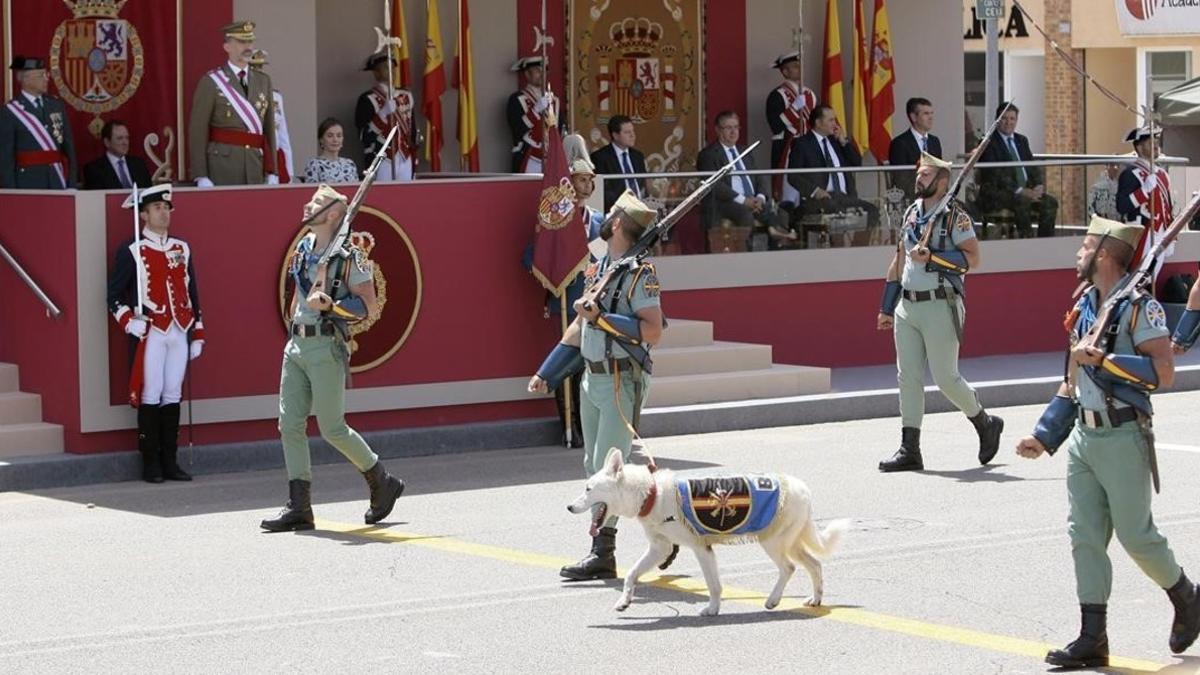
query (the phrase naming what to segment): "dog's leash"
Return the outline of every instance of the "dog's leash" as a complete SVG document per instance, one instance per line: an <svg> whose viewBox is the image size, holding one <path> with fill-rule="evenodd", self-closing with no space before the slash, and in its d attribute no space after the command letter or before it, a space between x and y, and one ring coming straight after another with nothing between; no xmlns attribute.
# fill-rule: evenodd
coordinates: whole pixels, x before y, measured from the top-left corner
<svg viewBox="0 0 1200 675"><path fill-rule="evenodd" d="M652 454L648 449L646 442L640 435L635 427L625 415L622 409L619 395L621 384L621 374L620 367L615 360L612 361L614 381L614 402L622 421L633 436L633 439L639 442L640 451L647 459L647 468L652 473L656 472L657 465ZM635 401L635 406L639 403Z"/></svg>

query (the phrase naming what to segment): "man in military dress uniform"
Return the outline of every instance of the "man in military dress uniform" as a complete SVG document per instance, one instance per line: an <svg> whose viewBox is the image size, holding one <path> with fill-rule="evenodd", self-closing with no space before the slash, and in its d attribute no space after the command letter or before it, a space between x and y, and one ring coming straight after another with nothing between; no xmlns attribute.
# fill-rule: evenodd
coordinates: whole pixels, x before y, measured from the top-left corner
<svg viewBox="0 0 1200 675"><path fill-rule="evenodd" d="M1069 528L1082 626L1079 637L1064 648L1048 652L1045 662L1065 668L1100 667L1108 665L1109 648L1106 630L1106 609L1112 585L1112 568L1107 549L1113 534L1144 573L1166 591L1175 611L1168 644L1172 652L1181 653L1192 645L1200 631L1200 592L1182 571L1165 537L1156 529L1151 512L1152 484L1157 488L1157 465L1154 459L1150 392L1172 385L1175 373L1164 308L1150 296L1137 292L1114 309L1117 318L1096 346L1084 340L1110 294L1124 278L1144 227L1094 216L1077 256L1077 276L1091 284L1069 314L1067 325L1072 345L1065 380L1033 430L1017 447L1018 454L1032 459L1065 446L1068 454L1067 487L1070 503Z"/></svg>
<svg viewBox="0 0 1200 675"><path fill-rule="evenodd" d="M1131 130L1124 139L1132 145L1137 158L1124 168L1118 176L1116 205L1121 221L1144 225L1142 236L1137 244L1131 265L1135 267L1140 264L1141 259L1163 236L1173 220L1173 205L1170 190L1170 177L1164 167L1152 164L1152 160L1161 154L1162 144L1161 128L1156 126L1152 131L1150 127L1143 127ZM1163 259L1154 263L1153 279L1156 279L1164 261L1173 251L1172 243Z"/></svg>
<svg viewBox="0 0 1200 675"><path fill-rule="evenodd" d="M375 82L374 86L359 96L355 110L355 123L364 152L366 165L370 166L378 152L385 151L389 160L380 164L378 180L411 180L416 159L416 141L414 119L414 100L410 91L400 88L391 88L393 96L389 102L389 58L394 66L395 61L389 54L390 48L384 52L379 52L369 56L363 70L372 72ZM400 126L392 148L383 148L383 142L394 126Z"/></svg>
<svg viewBox="0 0 1200 675"><path fill-rule="evenodd" d="M19 189L63 189L76 187L75 175L77 167L72 134L64 102L47 95L49 78L45 62L39 58L16 56L9 67L16 72L21 90L0 112L0 188Z"/></svg>
<svg viewBox="0 0 1200 675"><path fill-rule="evenodd" d="M621 270L608 286L610 292L602 306L586 305L582 298L573 305L578 316L527 385L531 392L544 392L559 385L568 375L584 370L580 403L584 440L584 472L588 477L602 468L610 449L617 449L628 460L641 406L650 383L650 347L659 341L663 328L659 283L652 264L647 262ZM617 201L601 228L601 238L607 242L607 252L590 272L588 283L594 283L629 249L654 222L658 214L627 191ZM615 544L617 518L600 512L592 528L592 551L576 564L564 567L559 574L570 580L610 579L616 577Z"/></svg>
<svg viewBox="0 0 1200 675"><path fill-rule="evenodd" d="M816 93L801 84L802 70L799 50L779 56L772 66L779 70L784 78L783 82L769 94L766 103L766 117L772 133L771 166L776 169L786 169L789 165L789 159L792 146L796 139L808 133L810 112L818 104ZM779 203L790 203L790 209L801 205L801 197L796 189L785 180L783 174L773 176L774 196Z"/></svg>
<svg viewBox="0 0 1200 675"><path fill-rule="evenodd" d="M538 174L542 172L542 162L544 155L545 114L554 102L553 94L544 91L544 71L542 58L530 56L517 59L511 66L511 70L524 76L525 87L510 95L506 107L506 115L513 142L511 172L516 173Z"/></svg>
<svg viewBox="0 0 1200 675"><path fill-rule="evenodd" d="M305 206L304 216L311 229L293 251L290 273L296 286L290 304L290 338L284 350L280 390L279 424L289 482L289 500L277 518L263 520L260 527L274 532L314 529L314 518L311 506L311 456L306 432L309 413L315 414L322 437L351 461L363 475L370 490L370 503L363 522L373 525L389 515L404 489L404 481L389 474L360 434L345 423L345 385L349 369L348 326L378 311L371 261L349 240L329 257L328 267L323 273L318 262L333 239L347 210L347 197L322 183Z"/></svg>
<svg viewBox="0 0 1200 675"><path fill-rule="evenodd" d="M227 63L203 76L195 88L188 135L191 175L199 188L220 185L277 184L275 122L272 84L268 75L249 66L254 52L254 22L239 21L223 27L225 39L223 47L228 57Z"/></svg>
<svg viewBox="0 0 1200 675"><path fill-rule="evenodd" d="M879 330L893 329L897 361L902 434L902 444L892 457L879 463L880 472L924 470L920 446L920 429L925 407L924 375L927 363L939 390L972 421L979 438L978 461L986 466L995 456L1004 424L1003 419L987 414L970 384L959 374L958 363L964 309L964 275L980 263L980 251L970 217L954 202L947 211L933 216L927 215L945 196L950 178L950 164L925 152L921 157L914 186L918 198L905 212L899 244L887 272L885 289L877 322ZM924 233L930 227L934 228L927 248L920 244Z"/></svg>
<svg viewBox="0 0 1200 675"><path fill-rule="evenodd" d="M164 480L190 481L191 477L177 463L177 449L181 393L188 361L201 355L205 339L195 274L189 244L169 234L172 206L170 184L161 184L141 192L136 206L144 226L139 239L125 241L117 251L108 286L107 303L115 321L133 338L140 341L136 348L131 379L130 403L137 408L139 449L143 463L143 477L146 482L160 483ZM127 209L135 206L131 195L122 206ZM142 314L137 314L139 294Z"/></svg>

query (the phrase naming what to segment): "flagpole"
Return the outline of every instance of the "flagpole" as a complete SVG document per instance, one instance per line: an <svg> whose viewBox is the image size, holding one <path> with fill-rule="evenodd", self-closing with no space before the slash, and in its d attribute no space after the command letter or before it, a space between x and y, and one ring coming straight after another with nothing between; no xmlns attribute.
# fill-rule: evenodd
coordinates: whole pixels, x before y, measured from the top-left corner
<svg viewBox="0 0 1200 675"><path fill-rule="evenodd" d="M571 447L573 440L573 408L571 380L573 376L568 376L560 386L563 388L565 438L567 447ZM560 315L562 334L566 333L568 327L567 310L567 293L565 288L560 296Z"/></svg>
<svg viewBox="0 0 1200 675"><path fill-rule="evenodd" d="M388 101L395 106L394 76L393 67L393 56L395 48L390 40L392 37L392 23L391 0L384 0L385 10L384 24L389 40L386 50L388 73L387 83ZM384 149L392 152L392 157L388 159L391 170L391 180L397 180L397 167L396 163L398 139L392 141L392 146ZM389 116L389 122L393 122L392 117L399 117L394 113ZM396 0L401 3L404 0Z"/></svg>

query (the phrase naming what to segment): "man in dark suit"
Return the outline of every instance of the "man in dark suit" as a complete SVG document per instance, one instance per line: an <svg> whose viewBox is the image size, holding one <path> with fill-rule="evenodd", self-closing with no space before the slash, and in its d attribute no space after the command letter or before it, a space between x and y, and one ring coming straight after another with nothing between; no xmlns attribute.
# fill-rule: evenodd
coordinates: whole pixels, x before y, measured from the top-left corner
<svg viewBox="0 0 1200 675"><path fill-rule="evenodd" d="M77 166L71 130L65 103L47 95L49 77L44 60L32 57L16 56L9 67L16 72L21 91L0 110L0 188L33 189L63 189L76 187Z"/></svg>
<svg viewBox="0 0 1200 675"><path fill-rule="evenodd" d="M636 134L632 119L623 115L615 115L608 120L607 127L610 135L611 143L593 152L590 158L596 169L597 174L604 176L647 173L644 154L632 146L636 143ZM632 179L618 180L607 178L604 182L604 209L607 214L620 195L627 189L635 193L637 197L644 199L647 195L644 179Z"/></svg>
<svg viewBox="0 0 1200 675"><path fill-rule="evenodd" d="M896 136L890 143L888 161L892 165L917 165L923 151L939 159L943 158L940 139L931 133L934 120L934 110L931 102L927 99L919 97L909 98L906 104L906 113L910 123L910 129ZM906 203L915 200L914 180L916 175L915 171L888 172L889 182L904 192Z"/></svg>
<svg viewBox="0 0 1200 675"><path fill-rule="evenodd" d="M861 166L862 156L845 135L830 105L820 104L813 108L810 118L810 131L798 139L790 154L788 168L826 168L831 170L824 172L788 174L788 180L803 200L802 211L805 215L838 212L853 208L859 208L867 211L870 227L877 226L879 217L877 206L858 198L853 174L835 170L840 167Z"/></svg>
<svg viewBox="0 0 1200 675"><path fill-rule="evenodd" d="M143 159L129 154L130 142L130 134L127 124L118 120L110 120L104 124L101 133L102 141L106 149L105 155L100 157L84 166L84 189L92 190L111 189L120 189L131 190L134 184L141 188L152 187L152 178Z"/></svg>
<svg viewBox="0 0 1200 675"><path fill-rule="evenodd" d="M1057 199L1045 191L1043 168L1018 166L1009 168L980 169L978 202L982 211L1011 210L1020 235L1027 238L1032 232L1031 224L1036 218L1039 238L1053 236L1058 207ZM1004 111L995 133L984 148L980 159L981 163L1000 162L1032 161L1033 157L1027 137L1015 132L1019 111L1015 106L1002 104L995 114Z"/></svg>
<svg viewBox="0 0 1200 675"><path fill-rule="evenodd" d="M749 228L766 227L773 244L797 241L799 235L788 230L788 215L776 208L765 195L771 192L764 175L732 175L715 185L712 191L705 197L702 207L703 224L706 229L716 226L722 219L729 219L735 226ZM716 116L717 141L703 148L697 157L697 170L702 171L716 171L735 159L745 148L738 145L740 134L740 119L734 111L726 110ZM755 170L755 166L752 154L738 160L737 170Z"/></svg>

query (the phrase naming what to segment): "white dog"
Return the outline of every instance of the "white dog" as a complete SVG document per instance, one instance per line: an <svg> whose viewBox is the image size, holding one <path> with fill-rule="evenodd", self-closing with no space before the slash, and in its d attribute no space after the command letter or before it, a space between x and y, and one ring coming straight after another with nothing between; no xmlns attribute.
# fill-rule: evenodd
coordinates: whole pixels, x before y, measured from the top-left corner
<svg viewBox="0 0 1200 675"><path fill-rule="evenodd" d="M620 451L613 449L608 456L604 467L587 481L584 492L567 508L571 513L594 512L592 530L598 529L608 514L638 519L646 533L650 546L626 575L622 596L613 608L621 612L629 606L638 579L672 552L672 544L691 548L700 563L711 600L700 615L713 616L719 613L722 589L712 545L758 541L779 569L779 577L764 606L769 610L777 606L798 562L811 576L813 592L804 605L820 606L823 593L822 563L817 558L830 556L849 521L834 521L820 533L812 519L810 492L803 482L791 476L676 474L665 469L652 473L647 467L623 463Z"/></svg>

